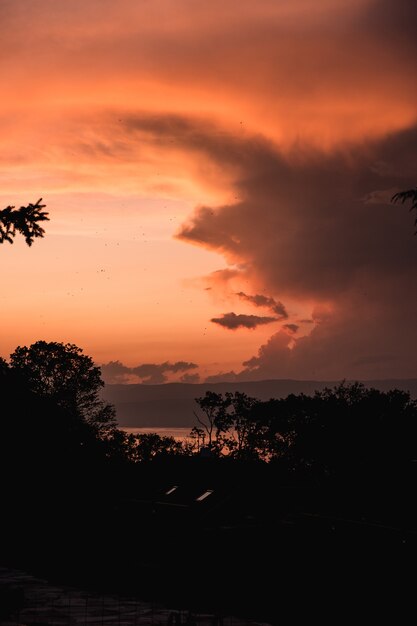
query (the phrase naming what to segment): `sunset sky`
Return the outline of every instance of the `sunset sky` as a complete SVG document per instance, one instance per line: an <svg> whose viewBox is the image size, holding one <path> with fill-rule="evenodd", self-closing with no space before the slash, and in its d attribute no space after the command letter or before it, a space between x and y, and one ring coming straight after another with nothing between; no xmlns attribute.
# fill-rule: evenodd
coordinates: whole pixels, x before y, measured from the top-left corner
<svg viewBox="0 0 417 626"><path fill-rule="evenodd" d="M417 186L417 10L415 0L145 0L2 0L0 7L1 136L0 207L28 204L42 198L50 215L45 237L27 248L22 238L0 246L2 273L0 355L6 358L18 346L42 340L76 343L100 365L107 382L250 380L270 378L320 379L417 377L417 239L414 235L414 214L389 200L396 191Z"/></svg>

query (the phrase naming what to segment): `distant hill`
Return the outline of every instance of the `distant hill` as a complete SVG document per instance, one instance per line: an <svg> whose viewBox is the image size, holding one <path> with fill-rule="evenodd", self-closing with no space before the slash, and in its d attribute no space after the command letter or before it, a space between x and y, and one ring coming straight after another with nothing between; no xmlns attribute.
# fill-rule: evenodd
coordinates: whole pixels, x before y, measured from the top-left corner
<svg viewBox="0 0 417 626"><path fill-rule="evenodd" d="M313 394L315 390L321 390L326 387L333 387L341 381L286 380L284 379L234 383L224 382L208 384L170 383L157 385L137 384L107 384L102 392L103 399L115 405L119 425L125 427L191 427L195 425L195 419L193 411L197 409L195 398L202 396L209 390L218 393L233 392L238 391L262 400L285 397L290 394ZM396 388L410 392L411 397L417 398L417 379L372 380L362 381L367 387L372 387L385 391Z"/></svg>

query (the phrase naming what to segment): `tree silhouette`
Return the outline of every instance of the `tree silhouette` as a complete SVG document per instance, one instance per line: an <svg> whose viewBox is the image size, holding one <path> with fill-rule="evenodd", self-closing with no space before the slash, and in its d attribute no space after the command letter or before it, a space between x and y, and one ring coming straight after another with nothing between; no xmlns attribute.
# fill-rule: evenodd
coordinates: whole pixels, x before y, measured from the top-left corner
<svg viewBox="0 0 417 626"><path fill-rule="evenodd" d="M391 201L395 203L400 202L403 204L409 200L411 201L410 211L415 210L417 213L417 186L416 188L407 190L400 192L398 192L392 196ZM417 216L414 223L414 225L417 227ZM417 228L414 234L417 235Z"/></svg>
<svg viewBox="0 0 417 626"><path fill-rule="evenodd" d="M58 405L66 409L75 417L82 421L91 425L100 436L104 436L116 426L115 411L113 406L102 401L99 396L99 390L105 385L101 378L101 371L99 367L95 367L91 357L82 354L82 349L73 344L53 342L38 341L29 347L17 347L10 359L10 367L17 374L33 393L53 399Z"/></svg>
<svg viewBox="0 0 417 626"><path fill-rule="evenodd" d="M195 426L191 430L189 436L191 440L190 445L191 443L191 450L195 449L198 453L201 447L205 445L205 440L206 434L204 430Z"/></svg>
<svg viewBox="0 0 417 626"><path fill-rule="evenodd" d="M13 206L9 206L0 211L0 244L6 241L12 244L17 231L23 235L28 246L31 246L35 238L39 237L43 237L45 231L38 223L49 220L48 213L41 210L47 205L41 204L42 197L34 204L30 203L29 205L20 207L18 210Z"/></svg>
<svg viewBox="0 0 417 626"><path fill-rule="evenodd" d="M224 397L220 394L210 391L206 391L205 396L194 399L204 416L200 416L195 410L194 414L198 422L207 434L208 440L208 448L213 451L221 446L221 434L227 432L232 423L230 415L228 411L231 401L228 396Z"/></svg>
<svg viewBox="0 0 417 626"><path fill-rule="evenodd" d="M161 455L179 455L183 454L182 443L171 436L161 436L156 433L143 433L135 435L136 443L134 447L135 457L133 460L140 462L145 461L149 461Z"/></svg>
<svg viewBox="0 0 417 626"><path fill-rule="evenodd" d="M227 448L232 458L242 459L247 458L259 458L255 443L258 433L258 426L255 420L252 419L252 412L258 400L238 391L233 393L228 392L225 394L226 400L229 404L229 419L227 423L228 427L228 433L222 438L225 448Z"/></svg>
<svg viewBox="0 0 417 626"><path fill-rule="evenodd" d="M313 396L291 394L286 399L274 399L256 404L250 417L256 420L259 439L260 456L266 460L278 460L292 471L300 471L320 479L344 477L350 474L364 477L368 474L380 471L392 471L416 458L417 402L411 399L409 393L396 389L386 392L366 387L361 383L348 383L344 381L336 387L315 392ZM262 454L262 444L266 448Z"/></svg>

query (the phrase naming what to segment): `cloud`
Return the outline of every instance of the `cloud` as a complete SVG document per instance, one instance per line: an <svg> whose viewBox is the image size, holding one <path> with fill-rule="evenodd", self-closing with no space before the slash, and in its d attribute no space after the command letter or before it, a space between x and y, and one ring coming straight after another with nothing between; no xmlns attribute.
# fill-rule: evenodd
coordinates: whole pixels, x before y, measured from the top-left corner
<svg viewBox="0 0 417 626"><path fill-rule="evenodd" d="M1 154L19 165L28 161L54 170L53 180L62 187L78 180L95 185L91 168L80 170L79 163L106 163L113 168L116 160L120 177L122 159L141 168L156 153L144 141L145 133L157 146L159 137L177 151L185 142L191 148L190 124L184 120L206 118L198 133L193 129L195 145L209 136L211 128L219 126L240 137L263 134L282 146L334 146L346 142L361 142L409 127L415 119L417 86L413 79L417 70L416 39L416 11L412 0L352 0L348 3L302 0L244 2L238 16L227 3L211 2L208 10L189 0L177 0L174 5L161 0L146 3L124 0L116 4L97 0L72 0L70 8L49 0L27 1L23 13L14 1L1 4L3 35L0 47L5 71L9 77L10 103L1 128L5 148ZM131 137L133 119L144 114L147 119L136 128L142 133L140 148ZM200 162L195 169L214 180L221 177L221 168L203 167ZM176 169L178 178L186 176L177 160L169 173ZM32 96L30 111L23 96L30 90ZM19 40L19 55L13 54L13 44ZM41 81L45 90L36 89ZM48 134L48 146L42 139ZM99 182L104 186L106 175Z"/></svg>
<svg viewBox="0 0 417 626"><path fill-rule="evenodd" d="M100 365L102 376L105 381L112 384L123 383L127 382L131 373L131 368L124 365L124 364L117 360L118 361L111 361L105 364Z"/></svg>
<svg viewBox="0 0 417 626"><path fill-rule="evenodd" d="M192 374L186 373L180 377L180 381L184 383L192 383L192 384L201 382L200 381L200 376L198 373Z"/></svg>
<svg viewBox="0 0 417 626"><path fill-rule="evenodd" d="M198 365L191 362L179 361L174 363L166 362L159 364L142 364L130 369L132 373L142 379L142 382L148 384L157 384L166 382L168 380L166 373L171 372L173 373L184 372L191 369L196 369Z"/></svg>
<svg viewBox="0 0 417 626"><path fill-rule="evenodd" d="M306 147L297 154L284 154L265 139L247 137L245 142L225 136L227 160L235 158L237 202L214 207L199 207L178 233L179 238L222 254L228 264L240 267L240 280L244 276L254 286L291 302L293 320L313 320L311 335L291 339L282 331L274 335L252 359L248 359L237 376L247 377L354 376L415 376L415 357L412 346L417 344L417 293L415 287L417 275L417 247L413 232L413 217L404 207L390 203L392 191L415 187L415 164L417 160L417 126L406 130L328 152L322 152ZM370 363L381 352L395 355L394 359ZM238 319L216 319L227 327L237 327ZM253 297L252 304L271 302ZM202 148L211 151L211 138ZM221 158L216 147L212 158Z"/></svg>
<svg viewBox="0 0 417 626"><path fill-rule="evenodd" d="M288 318L288 314L286 310L284 305L280 302L276 302L273 298L261 295L248 295L243 292L239 292L235 294L242 299L247 301L253 304L257 307L265 307L269 308L282 319Z"/></svg>
<svg viewBox="0 0 417 626"><path fill-rule="evenodd" d="M382 187L398 189L412 185L414 174L413 160L417 131L413 129L379 141L330 154L306 151L302 157L292 160L284 156L266 141L252 139L241 145L230 138L228 154L235 148L236 166L240 166L241 172L237 186L243 201L218 207L200 207L178 233L179 238L222 253L229 263L239 263L255 271L267 289L297 298L300 291L312 298L326 298L336 291L349 289L362 271L395 271L414 261L414 242L408 241L405 249L401 250L401 238L406 235L407 217L388 203L370 204L361 200L365 194ZM382 173L374 167L384 162L386 172ZM391 245L386 245L388 232ZM209 139L205 149L211 150Z"/></svg>
<svg viewBox="0 0 417 626"><path fill-rule="evenodd" d="M375 132L388 127L401 128L412 119L411 99L416 89L412 80L417 64L415 57L415 9L410 0L351 0L348 4L325 0L241 1L238 15L230 3L217 1L204 8L204 4L189 0L140 2L125 0L116 3L94 0L73 0L69 7L49 0L25 1L25 12L8 1L1 14L4 31L1 49L13 96L23 93L40 79L64 102L74 103L74 92L81 93L87 107L93 102L121 102L125 109L138 100L142 108L164 109L168 100L172 110L192 111L211 110L214 115L245 121L279 139L303 137L331 141L348 136L358 139L368 130ZM45 93L33 93L35 104L45 102ZM19 36L19 55L11 53ZM18 99L11 97L14 106Z"/></svg>
<svg viewBox="0 0 417 626"><path fill-rule="evenodd" d="M310 335L290 337L284 329L273 335L252 358L249 354L238 376L337 376L365 375L376 371L384 375L415 375L417 250L412 217L404 207L390 204L391 192L415 186L417 154L416 10L414 0L352 0L346 4L327 0L242 0L238 13L234 3L155 0L151 2L88 0L59 3L49 0L27 0L22 11L19 3L8 1L1 3L2 37L0 44L3 68L10 80L1 118L3 180L8 190L33 188L33 181L50 191L105 189L124 194L133 189L184 190L186 198L200 196L201 204L178 231L178 239L222 255L226 266L215 278L232 285L231 275L245 283L242 293L266 293L285 302L290 325L296 319L313 319ZM120 380L133 375L147 381L164 380L168 374L180 374L163 364L138 366L138 374L114 360L107 371ZM210 188L220 196L216 201L201 191Z"/></svg>
<svg viewBox="0 0 417 626"><path fill-rule="evenodd" d="M237 374L233 371L228 371L230 372L220 372L217 374L211 375L205 378L204 382L206 383L229 382L235 382L239 379L238 378Z"/></svg>
<svg viewBox="0 0 417 626"><path fill-rule="evenodd" d="M164 362L160 364L148 363L143 364L133 367L128 367L124 365L119 361L112 361L108 363L101 365L101 370L105 381L111 384L118 383L141 382L145 384L160 384L168 381L167 373L179 373L198 368L197 364L191 362L179 361L172 363L168 362ZM184 374L180 379L188 375Z"/></svg>
<svg viewBox="0 0 417 626"><path fill-rule="evenodd" d="M205 276L205 281L208 285L208 288L214 288L218 289L222 285L229 289L231 284L235 279L239 279L242 273L239 269L233 268L223 268L210 273L206 278Z"/></svg>
<svg viewBox="0 0 417 626"><path fill-rule="evenodd" d="M132 374L136 375L140 379L142 383L147 384L160 384L165 383L168 379L165 373L167 370L163 366L156 364L144 364L134 368L132 368Z"/></svg>
<svg viewBox="0 0 417 626"><path fill-rule="evenodd" d="M220 288L255 305L279 305L276 295L291 304L291 325L299 320L313 327L308 336L293 336L288 344L288 333L274 335L255 356L246 360L238 377L285 376L373 376L373 371L385 376L413 376L415 371L412 344L417 342L417 334L413 316L417 314L416 272L417 248L413 234L413 216L402 206L393 205L390 200L394 191L415 186L415 164L417 160L417 127L339 146L326 152L304 144L286 152L262 136L236 136L196 118L183 121L156 116L144 127L157 135L160 144L171 141L173 129L182 131L181 141L185 151L190 150L230 174L236 201L218 205L198 207L178 231L176 238L222 254L228 266L210 275L207 279L211 294ZM277 318L259 318L228 313L212 320L226 328L255 327L263 323L270 323ZM389 361L364 364L382 351L396 356ZM235 281L247 284L256 295L234 288ZM134 133L143 126L143 118L134 118L131 125ZM258 297L262 291L272 295Z"/></svg>
<svg viewBox="0 0 417 626"><path fill-rule="evenodd" d="M417 126L347 144L329 150L319 150L306 144L287 152L263 136L237 136L199 118L153 115L150 120L143 114L126 120L126 129L138 138L144 128L152 141L157 139L160 146L169 145L173 137L180 142L183 151L229 174L235 201L197 207L176 233L178 239L216 252L224 256L226 267L207 277L210 294L221 288L231 296L235 293L252 305L286 302L290 314L287 319L290 324L303 320L310 333L307 338L298 333L289 347L274 338L265 350L253 356L257 364L236 374L243 376L277 376L324 375L328 378L372 374L372 364L358 366L357 362L385 352L396 356L390 362L376 363L374 370L385 376L415 376L413 342L417 343L416 327L410 311L417 315L416 271L417 257L412 214L405 207L391 204L392 192L415 186L415 164L417 160ZM256 327L259 323L240 324L235 314L212 319L225 328ZM234 282L248 285L239 290Z"/></svg>
<svg viewBox="0 0 417 626"><path fill-rule="evenodd" d="M258 326L268 324L277 321L279 318L271 317L264 317L252 315L238 314L231 312L222 315L220 318L212 318L210 321L231 330L235 330L239 328L243 328L254 329Z"/></svg>
<svg viewBox="0 0 417 626"><path fill-rule="evenodd" d="M292 323L288 323L290 324L285 324L284 323L283 328L287 330L292 334L295 334L298 330L299 329L299 325Z"/></svg>
<svg viewBox="0 0 417 626"><path fill-rule="evenodd" d="M410 342L414 346L417 339L417 333L413 325L417 309L415 298L408 310L396 308L397 298L392 302L384 300L386 285L382 284L374 291L367 294L372 303L365 306L360 293L350 296L351 300L340 303L340 307L317 322L310 334L296 338L290 336L283 330L277 332L260 348L257 354L243 363L244 368L237 373L237 380L249 380L269 378L324 379L340 379L344 378L364 380L370 379L407 378L415 376L415 361ZM397 289L397 295L401 294L402 288ZM393 290L391 285L387 291Z"/></svg>

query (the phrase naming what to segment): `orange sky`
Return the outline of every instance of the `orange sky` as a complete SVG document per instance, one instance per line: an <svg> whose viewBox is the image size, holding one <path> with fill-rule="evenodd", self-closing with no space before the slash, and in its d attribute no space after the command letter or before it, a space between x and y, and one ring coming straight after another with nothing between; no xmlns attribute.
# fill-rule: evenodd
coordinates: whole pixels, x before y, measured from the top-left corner
<svg viewBox="0 0 417 626"><path fill-rule="evenodd" d="M196 0L72 0L68 4L47 0L7 0L1 3L0 70L5 93L1 105L1 206L26 204L42 197L51 215L45 238L28 249L22 241L1 245L2 276L0 354L6 358L15 347L41 339L76 343L99 364L118 361L103 370L108 380L179 380L181 376L235 378L289 377L298 378L417 376L415 357L411 350L417 309L415 292L416 244L411 216L389 202L394 191L416 185L416 10L412 1L366 0L281 0L200 3ZM157 364L155 377L130 371L144 364Z"/></svg>

